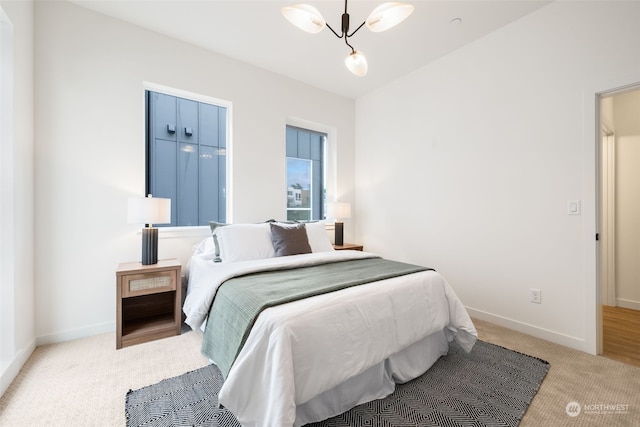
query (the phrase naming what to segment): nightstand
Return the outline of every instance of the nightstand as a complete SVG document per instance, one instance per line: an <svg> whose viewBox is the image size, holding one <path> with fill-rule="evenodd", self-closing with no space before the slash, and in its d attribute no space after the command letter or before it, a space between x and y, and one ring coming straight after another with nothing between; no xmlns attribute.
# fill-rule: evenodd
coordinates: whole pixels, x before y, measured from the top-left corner
<svg viewBox="0 0 640 427"><path fill-rule="evenodd" d="M343 245L336 245L334 244L333 246L335 250L354 250L363 251L363 245L352 244L348 243L344 243Z"/></svg>
<svg viewBox="0 0 640 427"><path fill-rule="evenodd" d="M143 265L139 262L125 263L119 264L116 274L116 286L117 290L116 349L157 339L181 334L181 263L176 259L166 259L151 265Z"/></svg>

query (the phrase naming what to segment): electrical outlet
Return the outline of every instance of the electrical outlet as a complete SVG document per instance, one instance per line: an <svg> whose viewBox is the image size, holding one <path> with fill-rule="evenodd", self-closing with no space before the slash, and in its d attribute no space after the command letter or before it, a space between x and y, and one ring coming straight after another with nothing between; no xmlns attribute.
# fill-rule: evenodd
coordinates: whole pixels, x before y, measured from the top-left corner
<svg viewBox="0 0 640 427"><path fill-rule="evenodd" d="M540 304L541 302L541 290L539 289L531 288L530 291L530 300L531 302Z"/></svg>

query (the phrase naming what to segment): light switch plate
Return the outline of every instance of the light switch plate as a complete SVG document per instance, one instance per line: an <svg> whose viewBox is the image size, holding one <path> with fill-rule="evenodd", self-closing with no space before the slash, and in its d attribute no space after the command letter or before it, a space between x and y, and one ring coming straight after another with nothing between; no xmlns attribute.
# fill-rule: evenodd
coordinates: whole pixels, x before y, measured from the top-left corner
<svg viewBox="0 0 640 427"><path fill-rule="evenodd" d="M581 204L580 200L569 200L567 204L567 208L568 212L566 212L570 215L580 215L581 213Z"/></svg>

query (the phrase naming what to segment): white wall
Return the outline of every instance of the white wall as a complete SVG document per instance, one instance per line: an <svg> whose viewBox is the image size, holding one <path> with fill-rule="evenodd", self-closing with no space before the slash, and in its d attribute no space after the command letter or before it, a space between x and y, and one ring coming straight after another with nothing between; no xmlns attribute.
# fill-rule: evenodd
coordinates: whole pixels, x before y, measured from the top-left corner
<svg viewBox="0 0 640 427"><path fill-rule="evenodd" d="M595 216L596 90L607 89L606 82L640 81L640 61L636 41L640 39L640 2L556 2L356 101L356 208L358 241L370 250L392 258L428 265L443 273L473 315L589 352L596 352L595 277ZM567 200L582 200L582 215L567 215ZM529 303L529 288L542 289L542 304Z"/></svg>
<svg viewBox="0 0 640 427"><path fill-rule="evenodd" d="M36 2L35 9L36 161L36 332L39 343L68 339L115 329L115 270L119 262L140 260L140 227L126 224L126 198L144 193L144 81L226 100L233 102L232 156L233 222L263 221L269 218L285 218L285 126L288 119L319 124L333 132L336 155L334 174L339 181L333 187L338 194L353 194L354 169L354 101L321 91L291 80L64 2ZM176 257L186 263L193 245L209 233L202 230L195 233L160 233L159 258Z"/></svg>
<svg viewBox="0 0 640 427"><path fill-rule="evenodd" d="M640 264L637 260L640 256L640 167L640 101L640 89L631 92L615 95L613 99L616 153L616 215L615 219L616 229L616 305L634 309L640 309Z"/></svg>
<svg viewBox="0 0 640 427"><path fill-rule="evenodd" d="M34 286L33 254L34 250L34 237L33 226L34 214L33 151L34 147L33 136L33 4L29 1L15 2L2 2L1 7L3 13L2 34L2 117L9 117L10 122L2 121L1 157L2 161L2 214L0 218L2 230L1 243L1 300L0 305L2 328L1 346L2 362L0 389L0 396L16 375L35 347ZM11 87L3 85L8 77ZM6 50L12 51L5 57ZM11 93L12 99L6 98ZM10 33L4 32L10 28Z"/></svg>

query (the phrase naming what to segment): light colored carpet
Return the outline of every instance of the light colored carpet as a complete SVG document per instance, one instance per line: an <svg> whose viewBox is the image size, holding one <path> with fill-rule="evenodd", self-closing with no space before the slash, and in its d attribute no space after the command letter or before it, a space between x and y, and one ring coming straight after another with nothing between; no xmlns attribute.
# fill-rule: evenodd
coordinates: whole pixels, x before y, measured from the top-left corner
<svg viewBox="0 0 640 427"><path fill-rule="evenodd" d="M0 399L0 425L4 427L23 426L125 426L124 405L126 391L136 389L205 365L208 361L200 355L200 333L188 332L179 336L115 350L115 334L106 334L69 342L39 347L29 359L14 382ZM475 319L480 339L547 360L551 365L549 372L521 423L521 427L557 426L638 426L640 422L640 368L579 352ZM566 414L566 407L572 400L580 404L581 413L574 418Z"/></svg>
<svg viewBox="0 0 640 427"><path fill-rule="evenodd" d="M538 393L534 398L519 427L561 426L600 427L640 427L640 368L622 363L602 357L594 356L485 322L474 320L480 339L533 356L541 358L550 363L550 369ZM581 412L574 417L567 415L566 408L572 401L581 405ZM617 409L603 406L621 405Z"/></svg>
<svg viewBox="0 0 640 427"><path fill-rule="evenodd" d="M197 332L187 332L182 335L124 348L120 350L115 350L115 333L104 334L82 339L37 348L0 400L0 427L45 426L125 426L124 406L126 392L130 389L137 389L206 365L208 360L199 354L201 337Z"/></svg>

